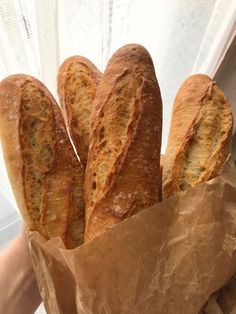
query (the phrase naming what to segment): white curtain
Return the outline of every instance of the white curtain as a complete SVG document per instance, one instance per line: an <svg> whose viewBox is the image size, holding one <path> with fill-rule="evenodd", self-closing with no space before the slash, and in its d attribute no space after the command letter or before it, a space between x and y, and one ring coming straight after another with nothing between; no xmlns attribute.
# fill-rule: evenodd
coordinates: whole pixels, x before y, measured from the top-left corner
<svg viewBox="0 0 236 314"><path fill-rule="evenodd" d="M20 73L31 74L44 82L56 98L56 76L59 65L66 58L72 55L84 55L96 64L99 69L104 70L108 59L116 49L127 43L135 42L144 45L149 51L153 59L162 95L164 112L162 149L163 153L166 145L173 100L176 92L182 81L192 73L206 73L213 77L235 33L236 25L236 0L97 0L0 0L0 79L11 74ZM7 178L1 151L0 152L0 200L1 204L0 217L0 248L6 241L6 233L11 237L19 230L19 223L14 200Z"/></svg>

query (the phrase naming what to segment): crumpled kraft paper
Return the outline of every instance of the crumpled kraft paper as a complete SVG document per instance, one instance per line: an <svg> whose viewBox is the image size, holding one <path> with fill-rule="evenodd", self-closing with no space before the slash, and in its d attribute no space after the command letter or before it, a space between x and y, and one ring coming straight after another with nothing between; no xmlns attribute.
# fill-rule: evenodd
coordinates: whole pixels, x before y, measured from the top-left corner
<svg viewBox="0 0 236 314"><path fill-rule="evenodd" d="M219 290L214 293L209 299L203 308L201 313L204 314L235 314L236 312L236 278L233 278L226 286Z"/></svg>
<svg viewBox="0 0 236 314"><path fill-rule="evenodd" d="M151 207L108 230L92 241L73 250L66 250L58 237L47 241L35 231L28 233L34 268L40 291L47 313L57 314L90 313L134 314L139 313L145 314L156 313L174 314L203 313L234 313L236 306L236 280L232 280L236 272L236 172L233 162L229 160L225 165L221 175L205 184L200 185Z"/></svg>

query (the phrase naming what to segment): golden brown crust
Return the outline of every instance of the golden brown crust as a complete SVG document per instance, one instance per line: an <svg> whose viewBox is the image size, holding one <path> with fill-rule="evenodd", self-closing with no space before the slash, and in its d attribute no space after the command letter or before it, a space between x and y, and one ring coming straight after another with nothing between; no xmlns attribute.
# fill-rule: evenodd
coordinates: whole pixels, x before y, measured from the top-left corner
<svg viewBox="0 0 236 314"><path fill-rule="evenodd" d="M191 76L184 81L177 94L174 103L167 147L164 160L163 173L163 197L166 198L197 184L204 182L216 176L218 173L230 151L230 144L232 133L233 118L230 105L222 92L210 78L205 75L199 74Z"/></svg>
<svg viewBox="0 0 236 314"><path fill-rule="evenodd" d="M70 142L60 110L52 96L43 84L31 76L25 75L13 75L3 80L0 85L0 126L2 146L10 180L20 210L24 220L29 229L39 231L47 238L60 236L68 248L75 247L83 241L84 210L83 193L83 170Z"/></svg>
<svg viewBox="0 0 236 314"><path fill-rule="evenodd" d="M102 74L91 61L84 57L80 56L74 56L65 60L61 66L58 73L58 94L65 119L67 123L70 134L76 149L84 168L86 167L89 144L90 116L92 108L92 104L94 99L97 87L101 79Z"/></svg>
<svg viewBox="0 0 236 314"><path fill-rule="evenodd" d="M96 94L91 119L92 130L91 135L91 146L89 152L85 180L86 225L85 242L92 239L107 228L159 201L159 194L161 186L160 159L161 134L162 122L162 103L159 88L151 58L146 49L139 45L132 44L123 47L114 54L108 64Z"/></svg>

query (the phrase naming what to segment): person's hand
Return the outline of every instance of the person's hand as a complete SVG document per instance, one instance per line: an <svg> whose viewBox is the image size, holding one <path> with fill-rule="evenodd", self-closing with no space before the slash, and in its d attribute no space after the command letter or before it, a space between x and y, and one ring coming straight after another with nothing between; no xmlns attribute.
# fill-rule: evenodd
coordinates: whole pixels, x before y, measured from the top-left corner
<svg viewBox="0 0 236 314"><path fill-rule="evenodd" d="M25 230L23 227L21 232L0 255L0 309L4 309L4 314L23 314L34 313L41 302L41 298L38 289L34 274Z"/></svg>

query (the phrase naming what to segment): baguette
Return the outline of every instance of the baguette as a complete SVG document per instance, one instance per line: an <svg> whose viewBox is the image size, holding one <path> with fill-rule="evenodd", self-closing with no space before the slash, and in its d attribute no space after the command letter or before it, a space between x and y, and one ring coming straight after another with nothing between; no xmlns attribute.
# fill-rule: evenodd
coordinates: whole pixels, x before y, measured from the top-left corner
<svg viewBox="0 0 236 314"><path fill-rule="evenodd" d="M184 81L176 96L173 107L172 118L164 161L163 168L163 198L169 197L198 184L214 178L218 174L230 151L230 144L232 136L233 118L230 105L223 93L217 86L215 82L205 75L199 74L191 76Z"/></svg>
<svg viewBox="0 0 236 314"><path fill-rule="evenodd" d="M147 50L140 45L130 44L119 49L113 56L109 62L96 93L91 116L91 144L88 156L88 162L86 170L84 187L85 191L86 224L85 233L85 241L91 240L109 227L114 225L159 201L161 185L160 155L162 124L162 102L159 88L152 60Z"/></svg>
<svg viewBox="0 0 236 314"><path fill-rule="evenodd" d="M58 93L63 114L69 130L72 139L83 166L86 167L89 144L89 131L91 110L97 87L101 79L102 74L91 61L84 57L80 56L74 56L65 60L61 66L58 73Z"/></svg>
<svg viewBox="0 0 236 314"><path fill-rule="evenodd" d="M46 238L60 236L67 248L72 248L83 242L84 222L83 179L83 170L70 142L60 110L52 96L43 84L33 77L26 75L13 75L3 80L0 85L0 132L4 155L9 177L15 197L25 223L29 230L39 231Z"/></svg>

